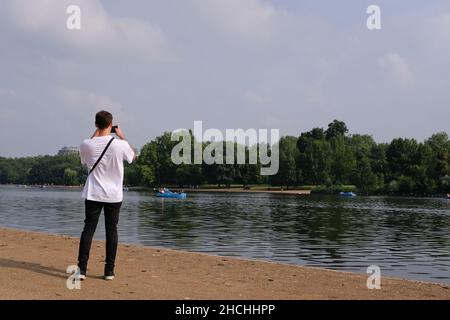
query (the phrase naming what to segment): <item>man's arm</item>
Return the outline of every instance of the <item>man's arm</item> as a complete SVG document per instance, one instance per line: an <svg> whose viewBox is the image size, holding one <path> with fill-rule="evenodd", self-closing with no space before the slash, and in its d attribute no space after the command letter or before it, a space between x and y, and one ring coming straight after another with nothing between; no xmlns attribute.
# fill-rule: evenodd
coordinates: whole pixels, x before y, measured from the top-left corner
<svg viewBox="0 0 450 320"><path fill-rule="evenodd" d="M134 149L128 141L126 141L125 136L119 126L118 128L117 126L116 130L116 134L118 138L128 143L128 144L133 152L133 163L136 160L137 156L134 150Z"/></svg>
<svg viewBox="0 0 450 320"><path fill-rule="evenodd" d="M79 154L80 156L80 160L82 165L86 165L87 163L86 164L85 150L85 146L83 142L80 146L79 150L80 150Z"/></svg>

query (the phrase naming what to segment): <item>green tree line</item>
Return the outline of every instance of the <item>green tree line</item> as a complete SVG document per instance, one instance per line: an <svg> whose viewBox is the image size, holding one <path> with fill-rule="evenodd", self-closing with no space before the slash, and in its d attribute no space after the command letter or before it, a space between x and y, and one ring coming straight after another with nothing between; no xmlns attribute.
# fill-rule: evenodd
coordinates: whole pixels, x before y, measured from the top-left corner
<svg viewBox="0 0 450 320"><path fill-rule="evenodd" d="M21 184L42 185L46 184L63 185L79 185L84 183L88 172L87 167L81 165L79 155L61 155L51 156L47 155L45 156L28 157L18 158L6 158L0 157L0 184Z"/></svg>
<svg viewBox="0 0 450 320"><path fill-rule="evenodd" d="M419 142L414 139L400 138L393 139L390 143L377 143L370 135L349 134L346 124L336 119L325 128L317 128L301 133L299 137L283 136L278 143L279 153L279 172L272 176L260 176L261 163L249 164L250 148L244 147L246 164L225 164L226 150L225 145L232 142L215 142L224 144L223 164L185 164L175 165L171 159L171 151L178 141L171 141L171 134L167 132L144 145L136 162L125 166L125 184L133 186L177 186L184 187L211 184L219 186L267 184L289 188L311 186L321 186L316 190L338 190L352 184L362 194L428 195L446 193L450 191L450 141L447 133L443 132L434 134L423 142ZM0 184L52 184L75 185L84 183L88 170L80 164L79 157L75 155L67 156L47 156L20 158L0 158ZM197 143L190 132L192 139L192 154L194 151L193 144ZM207 142L202 144L202 150L212 143ZM238 144L234 143L232 147L236 150Z"/></svg>
<svg viewBox="0 0 450 320"><path fill-rule="evenodd" d="M310 131L302 133L299 137L284 137L280 139L280 170L276 176L270 177L271 184L280 185L321 185L331 188L332 186L353 185L363 194L377 194L428 195L448 192L450 188L450 142L447 133L443 132L434 134L428 139L423 142L418 142L414 139L397 138L388 143L376 143L371 136L357 134L349 135L347 127L344 122L336 120L329 124L327 129L315 128Z"/></svg>

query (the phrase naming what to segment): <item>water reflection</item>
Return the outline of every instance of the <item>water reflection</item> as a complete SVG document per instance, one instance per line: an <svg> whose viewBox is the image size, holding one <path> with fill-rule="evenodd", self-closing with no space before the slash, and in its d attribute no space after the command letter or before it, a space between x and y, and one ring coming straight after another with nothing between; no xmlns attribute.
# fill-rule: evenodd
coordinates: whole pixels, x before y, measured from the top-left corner
<svg viewBox="0 0 450 320"><path fill-rule="evenodd" d="M443 199L416 199L373 197L363 197L344 199L337 197L300 197L260 194L190 194L187 200L159 199L148 193L128 192L126 196L120 219L120 239L125 242L226 255L237 256L323 267L340 270L364 272L369 264L380 265L383 274L415 279L450 283L450 201ZM25 190L2 186L0 190L0 224L5 226L79 236L83 220L83 204L79 192L30 189ZM104 238L103 222L100 223L96 237Z"/></svg>

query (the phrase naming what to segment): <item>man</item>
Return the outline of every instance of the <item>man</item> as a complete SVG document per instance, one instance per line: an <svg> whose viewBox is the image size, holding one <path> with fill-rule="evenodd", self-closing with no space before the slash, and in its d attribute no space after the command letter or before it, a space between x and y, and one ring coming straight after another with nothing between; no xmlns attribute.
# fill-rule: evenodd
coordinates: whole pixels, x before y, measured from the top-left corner
<svg viewBox="0 0 450 320"><path fill-rule="evenodd" d="M113 115L106 111L101 111L96 114L95 119L96 130L91 139L84 140L80 147L80 153L81 163L86 165L92 170L88 176L82 194L85 199L85 215L84 228L80 240L78 262L80 270L79 279L84 280L86 276L88 262L91 245L101 211L104 209L106 236L106 254L104 274L105 280L113 280L116 254L118 241L117 226L123 198L123 178L124 172L123 161L130 163L134 160L135 154L132 148L126 140L124 135L119 127L114 127L117 138L111 138ZM100 157L99 163L95 164Z"/></svg>

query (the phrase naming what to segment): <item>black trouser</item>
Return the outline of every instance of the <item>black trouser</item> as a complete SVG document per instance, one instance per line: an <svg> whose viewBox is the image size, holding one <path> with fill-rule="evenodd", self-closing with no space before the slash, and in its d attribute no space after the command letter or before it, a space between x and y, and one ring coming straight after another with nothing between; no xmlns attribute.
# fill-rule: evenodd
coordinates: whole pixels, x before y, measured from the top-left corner
<svg viewBox="0 0 450 320"><path fill-rule="evenodd" d="M98 223L98 220L102 209L104 207L106 239L106 249L105 272L114 270L118 239L117 226L119 219L119 215L122 202L114 203L108 203L85 200L85 224L81 236L79 248L78 265L82 272L87 270L87 267L92 240Z"/></svg>

